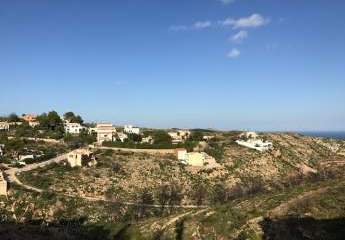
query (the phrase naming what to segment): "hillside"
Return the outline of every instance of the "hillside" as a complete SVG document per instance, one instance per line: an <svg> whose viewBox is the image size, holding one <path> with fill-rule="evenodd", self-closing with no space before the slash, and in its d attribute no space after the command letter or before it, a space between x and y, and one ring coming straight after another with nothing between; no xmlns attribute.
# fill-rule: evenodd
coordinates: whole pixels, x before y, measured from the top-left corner
<svg viewBox="0 0 345 240"><path fill-rule="evenodd" d="M43 194L28 192L14 185L8 198L0 198L3 205L1 212L2 221L10 226L6 229L15 229L20 228L22 233L40 232L35 224L47 223L42 238L56 232L66 233L72 239L78 238L82 232L100 232L99 236L112 236L116 239L304 239L340 239L344 216L345 184L343 173L345 162L345 143L340 141L307 137L295 134L263 134L259 136L272 142L274 149L264 152L260 152L237 145L234 141L238 136L238 132L217 132L215 139L208 143L207 152L215 155L220 167L215 169L199 168L181 165L173 155L163 155L139 153L130 153L108 150L99 150L96 154L98 162L97 167L85 168L71 168L63 164L52 165L18 175L22 182L44 190ZM78 230L64 229L71 226L71 221ZM25 239L17 235L14 239ZM6 232L3 226L0 233ZM11 235L12 230L7 233Z"/></svg>

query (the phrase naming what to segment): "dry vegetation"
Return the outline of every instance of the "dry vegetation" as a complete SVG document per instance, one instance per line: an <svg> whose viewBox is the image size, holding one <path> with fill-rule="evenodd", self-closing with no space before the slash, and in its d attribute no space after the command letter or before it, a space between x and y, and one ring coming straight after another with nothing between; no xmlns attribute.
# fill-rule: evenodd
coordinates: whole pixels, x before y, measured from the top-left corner
<svg viewBox="0 0 345 240"><path fill-rule="evenodd" d="M9 200L4 201L9 206L21 198L23 202L22 213L26 211L20 221L25 221L28 213L32 212L31 218L53 221L62 216L68 219L79 217L87 217L87 223L131 223L135 225L122 225L115 231L118 238L123 239L129 236L145 239L233 239L265 239L276 231L284 229L291 222L277 221L291 214L302 216L311 216L317 219L329 219L345 216L345 210L339 206L344 204L344 183L341 169L345 164L345 144L341 141L305 137L295 134L265 134L260 136L273 142L274 149L261 153L233 143L239 133L230 133L219 134L213 144L218 144L219 148L215 148L222 157L216 160L223 166L216 169L198 169L181 165L174 156L119 152L110 150L97 151L98 163L97 167L71 168L65 165L54 165L22 174L19 178L24 182L54 193L43 198L15 189ZM167 209L167 205L210 205L204 209ZM87 198L92 198L107 200L91 204ZM135 203L139 206L125 206L117 203ZM139 204L160 205L161 207L146 207ZM8 206L5 215L10 215L12 209ZM285 202L284 211L276 210Z"/></svg>

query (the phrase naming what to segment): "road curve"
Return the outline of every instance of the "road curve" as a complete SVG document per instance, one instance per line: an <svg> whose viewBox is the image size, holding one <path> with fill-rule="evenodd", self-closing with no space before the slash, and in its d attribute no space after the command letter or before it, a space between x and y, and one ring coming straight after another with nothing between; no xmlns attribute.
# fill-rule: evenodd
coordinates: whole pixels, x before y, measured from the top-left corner
<svg viewBox="0 0 345 240"><path fill-rule="evenodd" d="M43 192L43 190L34 187L23 183L17 178L16 174L23 172L30 171L40 167L44 167L53 163L58 163L66 159L69 153L65 153L67 154L63 154L56 157L43 162L30 164L22 168L11 168L7 170L4 171L7 176L7 180L11 183L15 183L25 188L26 189L31 190L37 192Z"/></svg>
<svg viewBox="0 0 345 240"><path fill-rule="evenodd" d="M22 168L11 168L5 171L7 176L7 180L11 183L15 183L28 190L34 191L35 192L42 193L44 190L23 183L17 178L16 174L23 172L30 171L36 169L40 167L44 167L54 163L58 163L66 159L69 153L65 153L49 160L43 162L30 164ZM202 209L210 207L206 205L169 205L149 204L145 204L134 202L120 202L116 200L108 200L103 197L98 197L78 196L73 194L61 193L55 193L58 195L62 195L68 197L79 197L86 200L93 202L101 201L106 202L123 205L134 206L150 207L155 208L171 208L194 209Z"/></svg>

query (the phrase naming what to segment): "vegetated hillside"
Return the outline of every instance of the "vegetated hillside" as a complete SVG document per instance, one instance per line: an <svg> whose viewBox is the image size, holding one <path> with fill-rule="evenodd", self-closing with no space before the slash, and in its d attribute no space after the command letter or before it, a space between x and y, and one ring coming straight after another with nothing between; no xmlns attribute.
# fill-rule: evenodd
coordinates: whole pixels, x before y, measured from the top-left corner
<svg viewBox="0 0 345 240"><path fill-rule="evenodd" d="M326 239L324 240L344 239L345 233L345 184L344 167L338 167L337 169L333 169L331 179L305 179L300 182L298 186L292 186L278 191L264 192L246 196L201 210L190 211L188 214L178 214L165 218L153 219L137 224L136 229L142 233L143 239L233 239L240 240L244 239L255 240L265 239L276 240L283 240Z"/></svg>
<svg viewBox="0 0 345 240"><path fill-rule="evenodd" d="M228 172L231 176L226 180L229 186L234 185L233 183L242 184L250 188L254 184L268 188L283 184L288 184L291 178L324 171L323 170L323 162L330 161L343 157L339 154L344 150L344 143L339 141L306 137L296 134L263 134L259 136L272 142L275 147L271 150L263 153L240 146L235 143L230 141L225 147L223 164ZM236 139L237 136L233 136L232 139Z"/></svg>
<svg viewBox="0 0 345 240"><path fill-rule="evenodd" d="M158 239L281 239L277 237L280 230L283 234L287 226L296 226L297 231L304 230L293 234L306 234L319 224L319 220L326 220L323 224L330 227L331 219L338 219L340 225L344 209L335 206L344 206L342 171L344 160L345 144L341 141L305 137L295 134L263 134L259 136L273 142L274 149L263 153L239 146L234 142L238 137L239 132L217 133L216 138L209 142L206 151L215 156L222 167L215 169L203 169L183 166L172 156L140 154L132 154L110 151L101 151L97 153L99 164L93 168L81 168L72 169L63 165L54 165L23 174L19 176L22 181L48 191L44 196L13 189L9 199L1 199L4 205L1 213L6 222L12 221L19 225L31 221L53 222L58 229L66 226L56 224L62 219L68 220L83 219L81 226L110 226L109 235L119 239ZM299 206L308 198L314 211L318 207L320 215L311 215L300 207L295 211L291 206ZM169 208L167 205L208 205L208 208L184 209ZM289 213L296 213L298 217L310 216L306 222L295 222L296 218L289 218ZM90 203L85 197L92 197L108 200ZM114 202L135 202L139 206L125 206ZM325 193L333 197L331 202L322 199ZM325 216L328 209L335 209L334 215ZM139 204L157 204L161 206L157 208ZM303 200L294 202L295 198ZM311 239L319 239L313 235ZM316 204L320 200L323 204Z"/></svg>

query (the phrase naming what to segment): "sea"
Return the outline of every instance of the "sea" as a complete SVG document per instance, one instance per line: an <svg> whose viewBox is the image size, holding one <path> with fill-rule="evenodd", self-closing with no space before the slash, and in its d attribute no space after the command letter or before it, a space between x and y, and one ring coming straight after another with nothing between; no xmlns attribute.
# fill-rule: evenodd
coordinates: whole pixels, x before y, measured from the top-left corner
<svg viewBox="0 0 345 240"><path fill-rule="evenodd" d="M302 132L298 132L301 134L307 136L317 137L330 138L334 139L345 140L345 131L304 131Z"/></svg>

